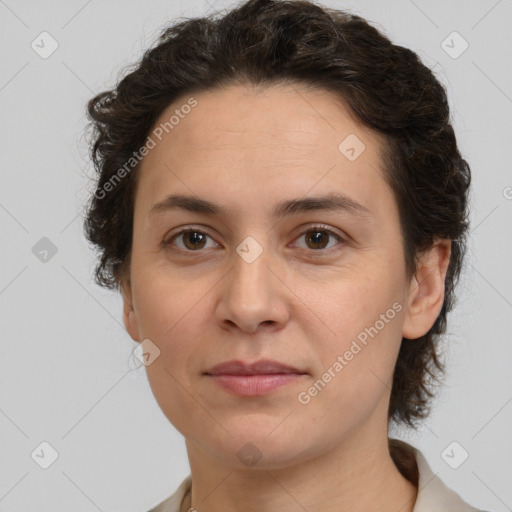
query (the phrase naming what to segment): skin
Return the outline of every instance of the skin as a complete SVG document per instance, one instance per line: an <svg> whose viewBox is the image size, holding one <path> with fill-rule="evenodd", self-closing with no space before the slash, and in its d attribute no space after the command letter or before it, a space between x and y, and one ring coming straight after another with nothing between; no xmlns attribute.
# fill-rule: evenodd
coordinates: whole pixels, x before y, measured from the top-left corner
<svg viewBox="0 0 512 512"><path fill-rule="evenodd" d="M418 490L398 472L389 454L387 413L394 367L403 336L408 344L427 332L439 314L444 300L444 281L450 254L450 241L440 240L421 258L415 276L407 281L397 205L389 185L384 181L379 152L384 139L357 121L331 93L291 83L262 90L249 86L234 85L193 95L199 104L142 160L135 198L132 256L129 271L123 279L124 323L134 341L151 340L162 352L146 369L151 388L164 414L185 438L192 476L192 506L200 512L261 511L412 511ZM203 373L217 363L233 359L253 361L270 358L308 372L293 383L263 397L241 397L224 390ZM358 216L343 212L314 211L292 215L276 221L269 212L281 200L324 195L334 191L343 193L370 209L370 216ZM365 329L373 325L397 301L403 307L306 406L298 401L297 394L310 388ZM193 195L218 203L231 211L224 217L172 210L156 215L147 215L152 206L171 193ZM349 161L337 147L350 134L355 134L367 147L355 161ZM247 236L252 236L264 250L256 260L249 264L235 250ZM255 446L262 457L250 468L236 456L246 442ZM182 234L166 247L161 244L178 231L189 226L208 235L203 242ZM326 234L319 245L308 230L320 222L335 234ZM190 97L186 96L168 106L155 125L166 120Z"/></svg>

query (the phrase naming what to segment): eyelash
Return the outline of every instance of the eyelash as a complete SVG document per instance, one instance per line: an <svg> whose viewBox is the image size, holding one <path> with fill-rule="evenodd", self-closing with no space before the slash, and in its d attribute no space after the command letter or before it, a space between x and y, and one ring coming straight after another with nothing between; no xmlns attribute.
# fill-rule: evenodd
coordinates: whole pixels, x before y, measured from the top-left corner
<svg viewBox="0 0 512 512"><path fill-rule="evenodd" d="M188 250L172 247L172 242L180 236L186 233L194 232L206 235L210 238L213 239L209 234L200 229L192 227L187 227L172 235L172 237L162 242L162 245L166 248L171 248L184 254L191 255L194 253L200 253L205 251L203 249L193 250ZM327 233L331 236L335 236L342 245L344 243L344 239L326 226L321 224L319 224L310 226L300 234L297 238L299 238L312 231L318 231ZM321 255L328 254L334 250L332 249L317 249L319 250L311 249L310 251L316 255Z"/></svg>

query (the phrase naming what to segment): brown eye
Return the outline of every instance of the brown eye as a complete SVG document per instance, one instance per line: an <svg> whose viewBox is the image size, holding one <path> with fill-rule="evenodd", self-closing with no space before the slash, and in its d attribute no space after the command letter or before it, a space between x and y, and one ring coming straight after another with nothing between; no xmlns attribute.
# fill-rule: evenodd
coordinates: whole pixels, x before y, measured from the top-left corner
<svg viewBox="0 0 512 512"><path fill-rule="evenodd" d="M188 231L183 234L183 240L186 247L193 249L203 248L205 244L206 236L205 234L197 231Z"/></svg>
<svg viewBox="0 0 512 512"><path fill-rule="evenodd" d="M199 230L193 229L187 229L179 232L170 238L171 239L164 243L165 246L169 246L174 245L174 240L181 240L183 246L177 245L178 248L184 251L191 252L196 252L199 250L204 249L206 244L207 238L212 238L205 233Z"/></svg>
<svg viewBox="0 0 512 512"><path fill-rule="evenodd" d="M307 238L308 242L311 241L312 247L310 248L319 249L324 249L327 244L330 235L325 231L321 231L314 229L316 230L311 230L307 232Z"/></svg>
<svg viewBox="0 0 512 512"><path fill-rule="evenodd" d="M321 226L313 226L306 231L302 233L299 239L304 239L306 242L306 249L311 249L315 251L321 252L325 250L328 251L330 248L326 248L333 237L339 241L343 243L343 239L338 235L332 231Z"/></svg>

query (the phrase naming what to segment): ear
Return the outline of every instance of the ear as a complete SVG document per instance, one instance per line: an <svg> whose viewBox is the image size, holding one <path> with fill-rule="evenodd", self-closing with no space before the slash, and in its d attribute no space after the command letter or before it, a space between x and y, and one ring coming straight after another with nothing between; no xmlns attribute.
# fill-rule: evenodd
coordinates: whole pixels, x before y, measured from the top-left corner
<svg viewBox="0 0 512 512"><path fill-rule="evenodd" d="M444 291L446 273L449 265L451 253L451 239L437 239L432 247L420 256L416 272L410 283L408 296L406 300L406 313L403 326L402 337L409 339L416 339L426 334L435 322L442 308L445 295Z"/></svg>
<svg viewBox="0 0 512 512"><path fill-rule="evenodd" d="M133 340L140 343L140 338L137 318L134 310L131 283L130 279L125 279L121 281L121 287L123 299L123 322L127 331Z"/></svg>

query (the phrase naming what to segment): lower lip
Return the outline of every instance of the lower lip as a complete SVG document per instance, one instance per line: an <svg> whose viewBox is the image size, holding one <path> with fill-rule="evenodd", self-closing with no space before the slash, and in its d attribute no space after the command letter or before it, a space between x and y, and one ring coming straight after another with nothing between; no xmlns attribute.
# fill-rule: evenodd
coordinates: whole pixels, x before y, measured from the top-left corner
<svg viewBox="0 0 512 512"><path fill-rule="evenodd" d="M286 385L296 381L304 375L299 374L262 374L258 375L208 375L217 383L224 388L238 395L245 396L259 396L267 394Z"/></svg>

